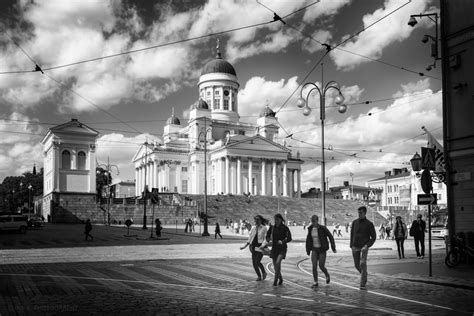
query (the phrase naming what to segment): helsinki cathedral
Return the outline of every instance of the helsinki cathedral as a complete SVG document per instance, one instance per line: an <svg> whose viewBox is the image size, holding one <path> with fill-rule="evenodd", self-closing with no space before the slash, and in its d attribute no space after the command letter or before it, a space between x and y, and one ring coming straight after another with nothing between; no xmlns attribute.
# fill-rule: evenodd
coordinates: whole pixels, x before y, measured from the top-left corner
<svg viewBox="0 0 474 316"><path fill-rule="evenodd" d="M279 126L275 112L267 105L263 107L255 124L240 121L238 96L239 84L236 72L233 66L223 58L217 44L216 56L203 67L198 83L199 96L197 101L191 105L189 119L185 123L172 112L164 127L163 144L144 143L138 150L132 160L135 167L135 195L140 196L145 188L157 188L161 192L173 192L185 194L204 194L207 185L207 194L244 194L274 196L300 197L301 187L301 166L303 162L298 155L292 155L291 150L277 141Z"/></svg>

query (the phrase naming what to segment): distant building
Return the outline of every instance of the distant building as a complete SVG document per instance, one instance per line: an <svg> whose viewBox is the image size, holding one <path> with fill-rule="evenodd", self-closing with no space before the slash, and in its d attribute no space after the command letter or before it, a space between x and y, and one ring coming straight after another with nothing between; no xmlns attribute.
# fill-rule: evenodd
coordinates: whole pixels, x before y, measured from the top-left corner
<svg viewBox="0 0 474 316"><path fill-rule="evenodd" d="M368 187L381 190L381 195L380 204L383 210L417 210L424 209L424 206L420 207L417 204L417 194L424 194L421 188L419 175L405 168L397 168L385 172L385 176L372 180L368 181ZM447 203L446 186L441 183L433 183L433 193L437 194L438 201L437 203L439 207L446 207Z"/></svg>
<svg viewBox="0 0 474 316"><path fill-rule="evenodd" d="M131 180L126 180L124 181L119 181L111 184L111 191L112 197L117 198L121 198L134 197L135 195L135 181Z"/></svg>
<svg viewBox="0 0 474 316"><path fill-rule="evenodd" d="M329 188L325 193L325 197L329 199L336 199L353 200L366 201L370 200L369 197L369 192L373 191L374 196L373 199L377 201L381 199L380 198L382 191L381 189L369 188L371 187L356 185L350 185L348 181L344 181L343 186L338 186ZM321 198L321 190L318 188L312 188L307 192L304 193L300 196L303 198Z"/></svg>
<svg viewBox="0 0 474 316"><path fill-rule="evenodd" d="M163 144L145 144L139 148L132 160L135 166L135 196L141 195L145 188L158 188L160 192L174 192L186 194L203 194L205 183L205 164L207 164L207 194L236 194L298 196L301 189L301 166L304 162L297 156L292 155L291 150L277 140L279 125L275 112L268 106L262 107L260 115L255 124L240 121L238 97L239 84L234 67L223 59L217 46L217 55L203 67L198 84L198 99L191 107L188 121L184 123L173 113L166 123L163 135Z"/></svg>

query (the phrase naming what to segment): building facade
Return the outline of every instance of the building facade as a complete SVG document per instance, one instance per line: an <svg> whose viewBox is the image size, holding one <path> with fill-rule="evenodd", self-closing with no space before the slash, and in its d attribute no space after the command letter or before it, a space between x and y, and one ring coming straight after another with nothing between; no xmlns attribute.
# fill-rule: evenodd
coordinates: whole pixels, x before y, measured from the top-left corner
<svg viewBox="0 0 474 316"><path fill-rule="evenodd" d="M96 211L96 140L99 134L98 132L75 119L69 122L50 128L42 141L44 158L43 165L44 169L43 198L42 205L44 217L53 222L78 222L88 218L88 213Z"/></svg>
<svg viewBox="0 0 474 316"><path fill-rule="evenodd" d="M417 196L424 193L421 187L420 179L420 175L403 167L402 169L394 169L385 172L385 176L377 179L371 180L367 183L370 188L374 188L380 190L380 205L383 210L399 209L403 210L417 210L424 209L425 205L421 207L417 205ZM447 205L446 185L442 183L433 183L433 193L436 194L438 199L437 204L440 208L445 208Z"/></svg>
<svg viewBox="0 0 474 316"><path fill-rule="evenodd" d="M241 122L238 110L238 96L239 84L234 67L223 59L218 46L216 58L207 63L202 70L198 83L198 91L199 99L191 107L188 121L185 125L174 115L174 111L164 127L163 144L152 144L146 143L140 147L132 160L135 167L135 196L141 195L145 188L157 188L162 192L172 192L194 194L203 194L207 185L207 194L237 194L299 196L301 191L301 170L302 160L292 155L291 150L278 142L276 137L279 130L278 121L275 114L268 105L263 107L256 124Z"/></svg>

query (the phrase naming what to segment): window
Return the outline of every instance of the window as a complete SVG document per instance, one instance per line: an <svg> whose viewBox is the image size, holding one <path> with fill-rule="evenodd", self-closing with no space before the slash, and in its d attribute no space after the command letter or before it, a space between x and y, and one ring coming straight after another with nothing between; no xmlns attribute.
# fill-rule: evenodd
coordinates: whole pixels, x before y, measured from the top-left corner
<svg viewBox="0 0 474 316"><path fill-rule="evenodd" d="M214 109L219 109L220 107L220 99L216 98L214 100Z"/></svg>
<svg viewBox="0 0 474 316"><path fill-rule="evenodd" d="M219 90L215 90L214 93L216 96L220 95L220 94Z"/></svg>
<svg viewBox="0 0 474 316"><path fill-rule="evenodd" d="M208 96L212 95L211 94L211 92L209 89L206 94Z"/></svg>
<svg viewBox="0 0 474 316"><path fill-rule="evenodd" d="M70 169L71 167L71 155L69 151L68 150L64 150L62 153L62 169Z"/></svg>
<svg viewBox="0 0 474 316"><path fill-rule="evenodd" d="M398 192L398 185L394 185L394 192Z"/></svg>
<svg viewBox="0 0 474 316"><path fill-rule="evenodd" d="M224 110L229 110L229 100L228 99L224 99Z"/></svg>
<svg viewBox="0 0 474 316"><path fill-rule="evenodd" d="M392 204L392 199L390 196L388 199L388 204Z"/></svg>
<svg viewBox="0 0 474 316"><path fill-rule="evenodd" d="M239 130L238 134L241 135L245 135L245 131L243 130Z"/></svg>
<svg viewBox="0 0 474 316"><path fill-rule="evenodd" d="M212 99L208 98L207 97L206 102L208 105L211 105L211 100Z"/></svg>
<svg viewBox="0 0 474 316"><path fill-rule="evenodd" d="M439 193L437 199L440 200L442 200L442 195L440 194Z"/></svg>
<svg viewBox="0 0 474 316"><path fill-rule="evenodd" d="M182 180L181 187L181 193L185 193L183 194L187 193L188 184L188 180Z"/></svg>
<svg viewBox="0 0 474 316"><path fill-rule="evenodd" d="M186 167L182 167L181 170L183 172L187 172L188 170L188 168Z"/></svg>
<svg viewBox="0 0 474 316"><path fill-rule="evenodd" d="M81 170L85 170L86 168L86 156L85 152L81 151L78 154L78 162L77 169Z"/></svg>
<svg viewBox="0 0 474 316"><path fill-rule="evenodd" d="M441 183L438 183L438 189L442 189L443 187L443 183L439 182Z"/></svg>

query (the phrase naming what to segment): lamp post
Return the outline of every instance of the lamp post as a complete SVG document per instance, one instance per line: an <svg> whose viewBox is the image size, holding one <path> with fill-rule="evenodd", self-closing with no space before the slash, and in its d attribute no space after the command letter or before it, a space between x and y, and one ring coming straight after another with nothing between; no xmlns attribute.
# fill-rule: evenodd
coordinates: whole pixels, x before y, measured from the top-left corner
<svg viewBox="0 0 474 316"><path fill-rule="evenodd" d="M107 158L107 164L98 164L97 168L98 167L106 170L105 174L107 178L107 217L106 221L107 225L110 225L110 208L111 188L111 173L115 167L116 171L116 174L118 177L119 173L119 169L117 165L110 164L110 161L108 156Z"/></svg>
<svg viewBox="0 0 474 316"><path fill-rule="evenodd" d="M29 195L28 196L28 210L30 214L31 212L31 192L33 188L31 184L29 184L27 188L28 188Z"/></svg>
<svg viewBox="0 0 474 316"><path fill-rule="evenodd" d="M352 173L350 173L351 181L351 200L355 199L354 198L354 191L353 178L354 174Z"/></svg>
<svg viewBox="0 0 474 316"><path fill-rule="evenodd" d="M142 165L144 168L144 187L143 191L144 205L143 224L142 229L146 230L147 228L146 208L147 206L148 188L146 183L147 181L147 163L148 163L147 159L148 149L148 144L147 139L144 143L145 152L144 157L145 157L144 162L143 161Z"/></svg>
<svg viewBox="0 0 474 316"><path fill-rule="evenodd" d="M428 17L432 21L435 23L436 30L435 31L435 37L428 35L424 35L422 39L422 43L427 43L430 38L432 42L431 47L431 55L434 59L434 63L426 68L427 72L433 69L431 68L436 68L436 61L441 59L439 56L438 44L439 40L438 29L438 13L428 13L424 14L420 14L410 15L410 18L408 22L408 26L414 27L418 22L416 18Z"/></svg>
<svg viewBox="0 0 474 316"><path fill-rule="evenodd" d="M321 154L322 158L321 165L321 179L322 201L322 221L323 225L326 225L325 202L325 193L326 189L325 180L325 176L324 133L325 111L325 104L326 94L330 89L336 90L338 94L335 99L335 103L339 106L338 109L339 113L346 113L347 107L344 103L345 100L342 94L338 85L335 81L330 81L324 85L324 81L321 79L321 84L319 88L315 83L305 83L302 87L300 91L300 97L297 102L297 106L300 108L303 108L303 114L306 116L310 115L311 109L308 105L308 99L310 95L313 91L317 91L319 95L320 99L320 110L321 132ZM312 87L307 93L305 98L303 98L303 89L308 86Z"/></svg>
<svg viewBox="0 0 474 316"><path fill-rule="evenodd" d="M203 237L211 236L210 235L208 231L208 224L207 203L207 163L208 165L207 158L207 143L208 141L207 136L208 132L212 129L211 127L207 127L207 119L205 119L205 126L204 130L199 133L198 138L198 142L200 142L201 137L203 137L204 162L204 198L203 205L205 214L204 217L204 226L202 234Z"/></svg>

